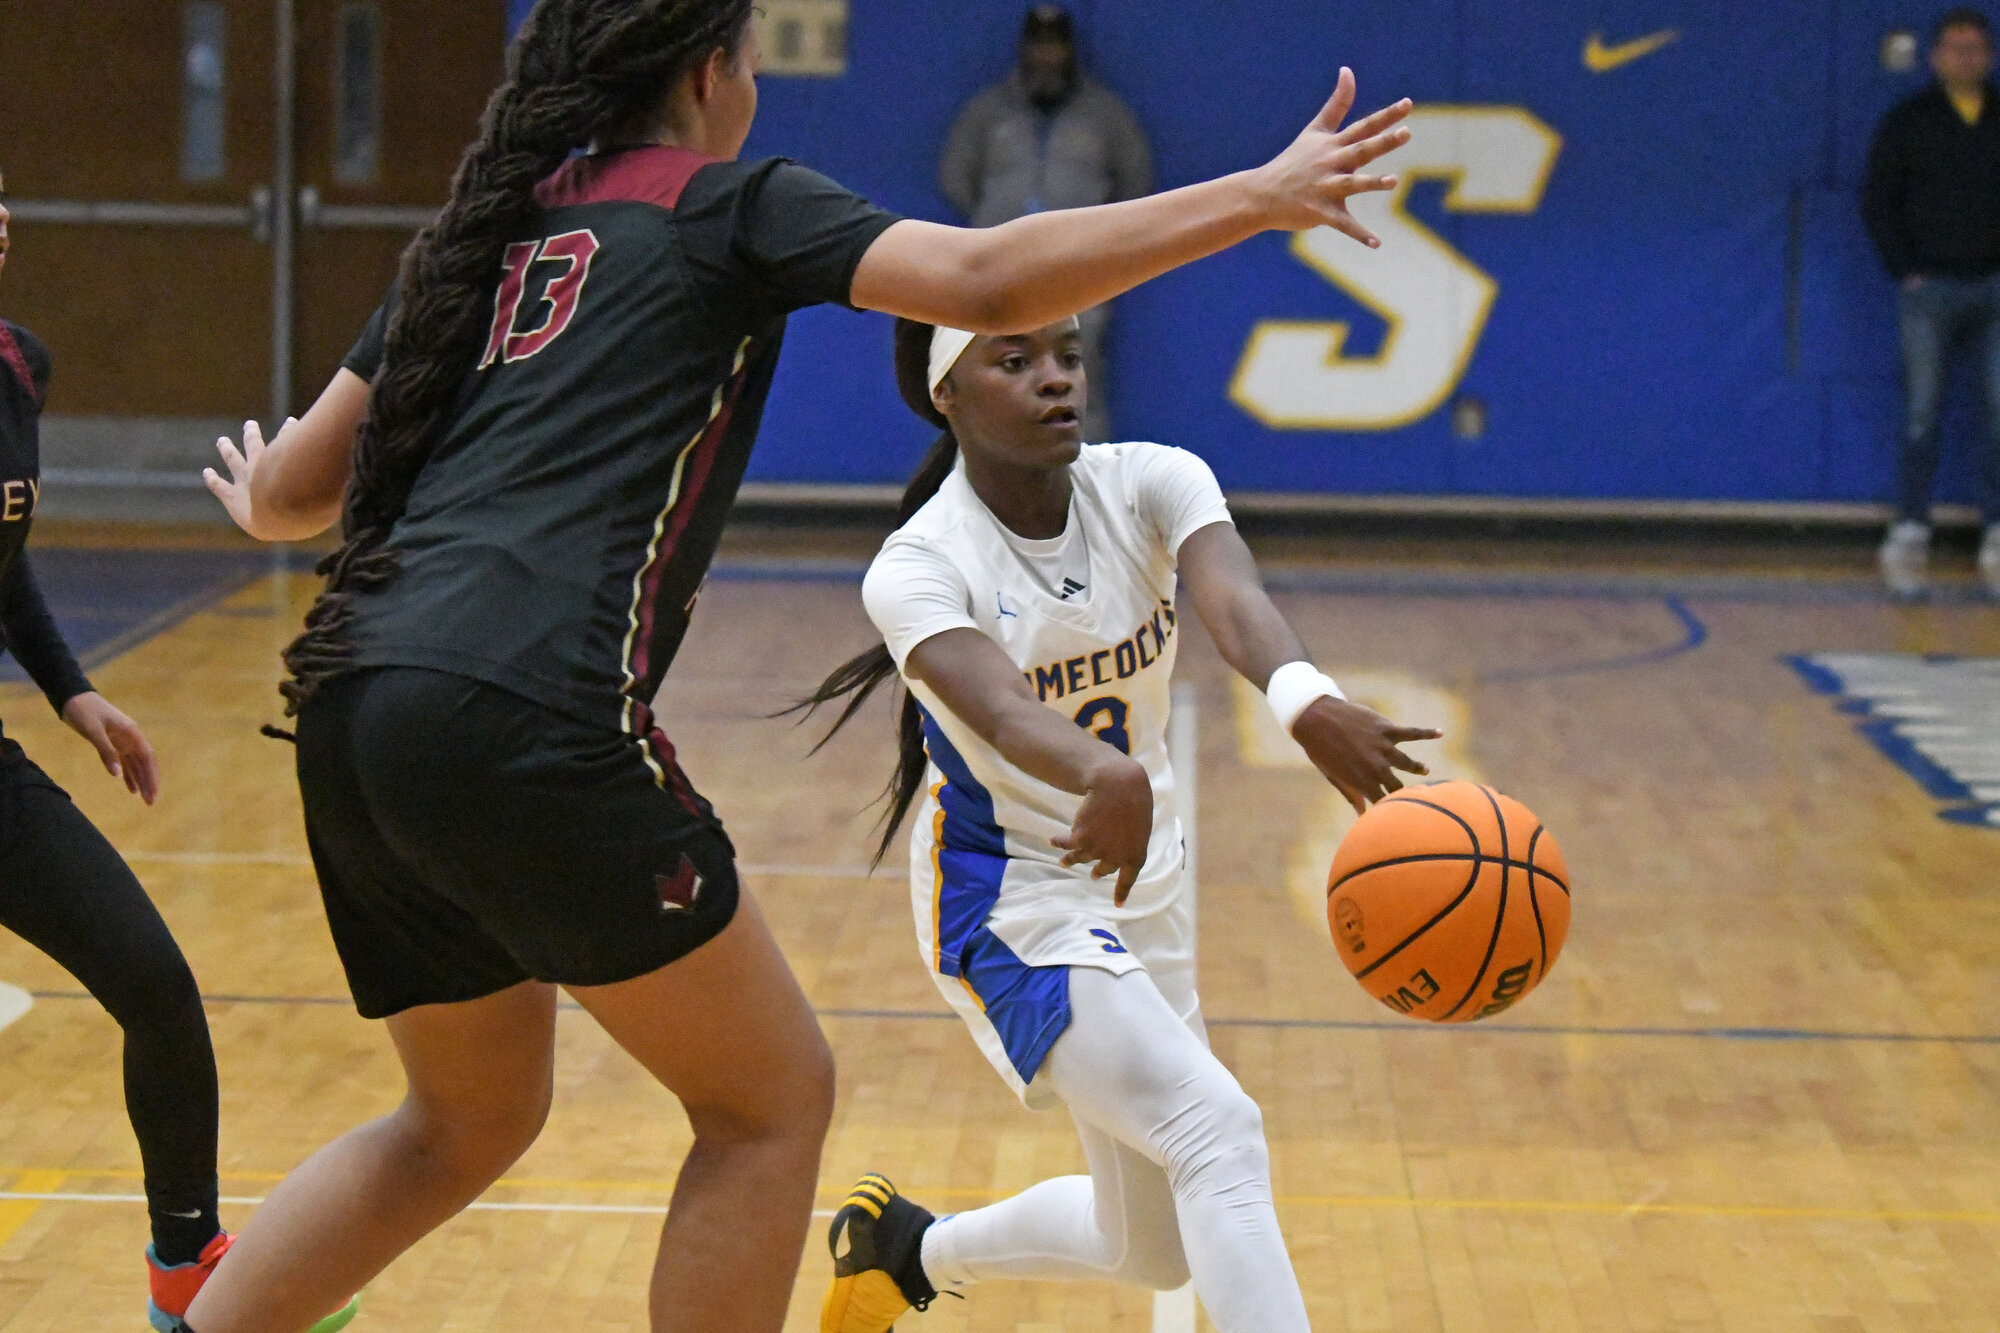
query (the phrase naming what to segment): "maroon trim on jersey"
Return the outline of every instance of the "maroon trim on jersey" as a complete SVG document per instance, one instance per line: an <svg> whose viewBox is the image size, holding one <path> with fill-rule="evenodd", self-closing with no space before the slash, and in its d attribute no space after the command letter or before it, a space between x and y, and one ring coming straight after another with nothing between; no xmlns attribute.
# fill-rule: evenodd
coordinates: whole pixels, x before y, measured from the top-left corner
<svg viewBox="0 0 2000 1333"><path fill-rule="evenodd" d="M750 359L746 354L743 367L725 384L721 407L693 447L684 476L683 489L651 563L642 574L642 591L638 606L639 624L630 670L632 678L643 683L649 678L656 613L666 572L679 548L680 540L703 498L703 493L749 375Z"/></svg>
<svg viewBox="0 0 2000 1333"><path fill-rule="evenodd" d="M16 377L34 404L39 408L42 403L41 395L35 383L32 371L12 331L4 322L0 322L0 357Z"/></svg>
<svg viewBox="0 0 2000 1333"><path fill-rule="evenodd" d="M536 203L545 209L624 201L647 203L666 209L674 208L691 177L703 167L717 160L689 149L665 146L650 146L575 157L536 187Z"/></svg>
<svg viewBox="0 0 2000 1333"><path fill-rule="evenodd" d="M649 708L639 704L635 709L635 721L641 745L649 748L657 764L666 777L666 789L689 813L704 819L709 817L677 762L677 752L671 740L659 726Z"/></svg>

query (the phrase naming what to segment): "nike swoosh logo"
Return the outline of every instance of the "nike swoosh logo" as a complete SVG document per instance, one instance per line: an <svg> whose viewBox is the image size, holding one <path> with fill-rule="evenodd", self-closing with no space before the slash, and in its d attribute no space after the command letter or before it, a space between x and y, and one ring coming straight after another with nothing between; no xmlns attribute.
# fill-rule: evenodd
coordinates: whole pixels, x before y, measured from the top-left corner
<svg viewBox="0 0 2000 1333"><path fill-rule="evenodd" d="M1679 40L1682 34L1677 30L1668 29L1612 46L1605 46L1602 33L1594 32L1587 38L1583 51L1583 64L1593 74L1608 73L1646 57Z"/></svg>

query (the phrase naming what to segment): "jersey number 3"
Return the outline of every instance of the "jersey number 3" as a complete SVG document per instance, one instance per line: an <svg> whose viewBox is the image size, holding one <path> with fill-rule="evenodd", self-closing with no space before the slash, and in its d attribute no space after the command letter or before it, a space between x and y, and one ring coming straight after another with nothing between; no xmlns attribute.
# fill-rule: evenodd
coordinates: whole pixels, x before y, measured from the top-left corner
<svg viewBox="0 0 2000 1333"><path fill-rule="evenodd" d="M1128 726L1129 708L1124 700L1113 697L1107 697L1088 702L1075 717L1076 725L1094 734L1099 740L1128 755L1132 752Z"/></svg>
<svg viewBox="0 0 2000 1333"><path fill-rule="evenodd" d="M513 244L506 251L504 274L497 293L495 314L489 340L479 368L524 360L544 350L562 334L574 319L594 256L602 246L590 230L580 230L540 240ZM539 263L564 264L565 269L549 278L536 305L546 309L535 328L516 332L531 270Z"/></svg>

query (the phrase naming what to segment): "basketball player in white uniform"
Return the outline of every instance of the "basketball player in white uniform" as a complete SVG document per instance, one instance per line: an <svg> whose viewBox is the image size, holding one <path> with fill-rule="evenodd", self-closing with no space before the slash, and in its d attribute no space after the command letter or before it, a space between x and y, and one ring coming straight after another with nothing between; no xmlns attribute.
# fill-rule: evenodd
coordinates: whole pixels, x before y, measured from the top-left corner
<svg viewBox="0 0 2000 1333"><path fill-rule="evenodd" d="M1426 772L1397 747L1439 733L1400 727L1344 700L1270 602L1209 468L1195 455L1154 444L1080 445L1085 386L1075 320L1005 339L900 323L898 375L911 406L947 429L905 498L905 521L870 567L863 598L886 644L837 671L811 702L858 701L898 670L908 687L888 838L913 803L912 902L923 960L997 1072L1031 1109L1066 1105L1080 1134L1091 1174L1050 1180L996 1205L936 1220L877 1175L859 1183L832 1225L837 1274L822 1315L822 1333L884 1333L905 1310L988 1279L1092 1279L1172 1290L1190 1279L1222 1333L1307 1333L1305 1307L1278 1228L1259 1110L1208 1048L1195 979L1195 924L1165 736L1179 632L1177 577L1227 661L1268 693L1282 723L1358 809L1401 786L1393 771Z"/></svg>

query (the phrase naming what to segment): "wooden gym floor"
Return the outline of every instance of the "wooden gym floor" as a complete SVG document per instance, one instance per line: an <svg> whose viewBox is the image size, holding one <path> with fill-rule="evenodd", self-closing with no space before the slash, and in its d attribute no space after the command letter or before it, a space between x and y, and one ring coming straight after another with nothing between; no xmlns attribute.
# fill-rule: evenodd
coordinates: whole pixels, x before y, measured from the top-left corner
<svg viewBox="0 0 2000 1333"><path fill-rule="evenodd" d="M1439 770L1484 777L1531 803L1563 841L1576 884L1573 935L1549 983L1501 1021L1470 1030L1424 1029L1375 1005L1341 972L1326 938L1318 884L1343 821L1327 788L1295 767L1195 628L1181 658L1198 762L1204 992L1217 1050L1266 1110L1284 1222L1317 1328L1454 1333L1578 1330L2000 1330L2000 829L1970 823L2000 797L1916 760L1883 719L1822 691L1879 666L1896 683L2000 659L2000 610L1963 596L1916 610L1886 605L1856 559L1777 551L1583 550L1518 543L1321 547L1271 544L1282 604L1331 670L1385 709L1451 726ZM865 873L869 803L887 770L886 714L807 761L807 736L762 718L870 638L851 576L866 542L795 534L731 543L661 708L695 779L716 802L838 1053L842 1094L823 1174L823 1208L862 1170L882 1170L939 1211L964 1208L1081 1165L1066 1119L1023 1111L986 1067L921 970L900 878ZM177 569L215 593L103 628L96 682L146 726L164 759L166 794L151 812L126 797L22 685L0 686L5 724L127 854L183 943L207 993L223 1078L223 1183L231 1222L304 1154L401 1095L388 1041L349 1008L304 855L289 750L256 734L276 713L276 660L310 589L252 564L175 565L160 536L50 532L114 582L133 569ZM564 1012L556 1108L543 1139L484 1203L413 1251L369 1290L359 1330L640 1330L654 1232L687 1136L674 1105L579 1012ZM117 1030L60 969L0 934L0 977L35 1000L0 1036L0 1331L138 1330L144 1302L136 1151L121 1108ZM989 1286L904 1324L932 1332L1189 1328L1177 1302L1107 1287ZM789 1329L811 1329L827 1265L818 1243L806 1256ZM1963 732L1992 724L1962 689L1919 718ZM1876 654L1796 666L1792 654Z"/></svg>

